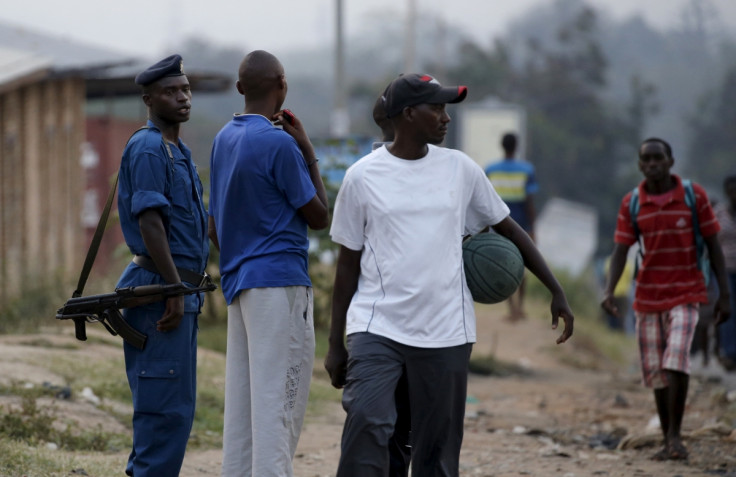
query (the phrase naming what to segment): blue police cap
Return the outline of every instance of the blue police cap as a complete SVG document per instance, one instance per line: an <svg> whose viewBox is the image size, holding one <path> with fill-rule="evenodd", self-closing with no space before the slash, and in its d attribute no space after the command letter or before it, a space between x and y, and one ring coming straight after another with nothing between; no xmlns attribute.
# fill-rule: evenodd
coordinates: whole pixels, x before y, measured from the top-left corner
<svg viewBox="0 0 736 477"><path fill-rule="evenodd" d="M161 60L137 75L135 79L135 83L142 86L148 85L162 78L172 76L179 76L184 75L182 56L175 54Z"/></svg>

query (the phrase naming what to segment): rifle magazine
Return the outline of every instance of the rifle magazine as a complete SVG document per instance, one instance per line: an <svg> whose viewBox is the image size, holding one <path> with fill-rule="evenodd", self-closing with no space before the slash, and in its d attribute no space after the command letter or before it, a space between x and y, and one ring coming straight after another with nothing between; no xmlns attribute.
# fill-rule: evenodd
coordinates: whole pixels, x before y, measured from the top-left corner
<svg viewBox="0 0 736 477"><path fill-rule="evenodd" d="M144 350L147 339L147 336L134 328L125 320L119 310L114 308L106 310L102 315L100 320L113 335L118 335L122 338L129 344L140 350Z"/></svg>

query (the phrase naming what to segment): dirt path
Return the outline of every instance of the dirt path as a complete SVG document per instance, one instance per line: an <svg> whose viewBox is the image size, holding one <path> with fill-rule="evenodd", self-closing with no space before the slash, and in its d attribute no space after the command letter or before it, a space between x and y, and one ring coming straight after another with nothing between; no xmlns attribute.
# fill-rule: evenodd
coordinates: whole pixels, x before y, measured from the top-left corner
<svg viewBox="0 0 736 477"><path fill-rule="evenodd" d="M614 365L605 370L585 371L564 366L560 362L567 355L578 353L577 359L584 361L596 359L588 352L567 344L562 355L553 343L559 333L540 320L530 319L517 323L504 322L500 317L504 310L498 307L483 307L479 312L479 337L474 353L482 354L493 353L503 360L521 364L529 371L529 375L505 377L470 376L464 445L461 457L461 475L497 477L526 476L560 476L564 477L605 476L616 477L736 475L736 433L729 427L715 427L716 419L724 407L715 404L713 396L722 391L723 384L695 375L692 382L688 409L684 425L691 454L690 462L653 462L649 458L657 449L651 446L660 439L658 428L647 424L656 415L651 394L639 385L635 364L622 371ZM295 463L296 477L334 477L339 454L339 443L344 414L338 403L325 407L322 415L309 417L301 438ZM220 451L207 451L187 457L182 475L188 477L219 474ZM639 436L641 442L649 445L639 449L619 450L608 448L624 435Z"/></svg>
<svg viewBox="0 0 736 477"><path fill-rule="evenodd" d="M501 317L506 310L502 305L478 309L478 339L473 356L492 355L523 370L507 377L470 375L464 441L461 457L461 476L509 477L513 476L564 477L603 476L611 477L736 476L736 402L728 402L727 395L736 400L736 374L719 373L716 364L705 370L697 367L692 377L684 426L686 442L692 454L689 462L654 462L649 459L659 442L658 425L651 422L655 412L651 392L640 387L637 366L632 353L631 364L623 366L607 362L583 335L575 335L570 343L560 346L554 344L559 332L550 329L549 323L533 317L518 323L505 322ZM70 336L54 336L50 334L26 337L0 336L0 381L22 380L40 383L47 380L55 382L61 378L52 372L52 363L67 359L90 359L104 355L114 359L102 372L120 373L120 347L92 341L70 352L62 345L74 339ZM344 413L339 403L329 402L318 406L319 411L308 414L295 462L296 477L334 477L339 455L339 445ZM181 477L219 476L221 453L220 449L187 452ZM63 410L67 418L78 412L81 421L117 426L119 422L83 400L71 400ZM127 457L127 451L101 456L114 469L121 469ZM219 370L224 364L220 354L202 351ZM317 362L316 380L325 380L321 362ZM622 437L632 446L620 450L615 447ZM12 401L12 397L0 395L0 404ZM35 346L23 346L24 342L39 341Z"/></svg>

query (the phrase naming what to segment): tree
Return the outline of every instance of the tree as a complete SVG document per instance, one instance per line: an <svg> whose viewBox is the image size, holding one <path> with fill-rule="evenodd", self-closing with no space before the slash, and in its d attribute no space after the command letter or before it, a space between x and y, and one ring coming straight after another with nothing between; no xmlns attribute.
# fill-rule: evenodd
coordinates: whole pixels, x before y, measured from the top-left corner
<svg viewBox="0 0 736 477"><path fill-rule="evenodd" d="M474 98L479 99L492 95L504 97L510 94L509 90L514 81L514 73L509 60L509 56L504 43L500 40L496 40L492 45L492 49L486 50L472 42L466 41L461 44L458 50L458 62L447 73L447 84L462 84L467 86L472 93ZM427 67L427 71L434 71L437 67L431 63Z"/></svg>
<svg viewBox="0 0 736 477"><path fill-rule="evenodd" d="M693 129L693 135L689 151L690 160L687 169L689 175L709 188L720 191L724 176L736 173L736 136L733 131L736 123L736 63L733 63L725 74L721 86L717 90L706 95L701 99L697 109L698 114L691 117L691 125Z"/></svg>
<svg viewBox="0 0 736 477"><path fill-rule="evenodd" d="M506 42L496 41L488 51L474 44L465 44L460 51L460 61L450 72L450 79L481 93L477 96L494 95L505 101L524 106L527 112L528 156L537 168L537 175L541 186L540 203L549 197L560 197L592 205L599 211L602 231L601 252L610 250L618 203L623 193L631 187L631 176L626 175L647 118L657 110L652 98L656 90L651 84L641 79L632 79L630 85L630 103L621 107L607 102L606 95L609 62L602 46L602 35L597 12L579 0L558 0L550 9L559 16L539 18L533 14L529 21L545 20L544 27L550 31L546 36L535 36L539 29L532 28L525 41L526 49L510 48Z"/></svg>
<svg viewBox="0 0 736 477"><path fill-rule="evenodd" d="M593 205L599 212L604 230L612 228L616 214L611 209L620 197L620 185L617 180L621 166L627 158L622 154L621 144L627 137L627 124L603 99L608 63L600 44L598 21L594 10L583 5L558 27L555 43L529 40L527 60L518 79L512 100L526 105L529 112L529 156L535 163L542 188L542 198L556 196Z"/></svg>

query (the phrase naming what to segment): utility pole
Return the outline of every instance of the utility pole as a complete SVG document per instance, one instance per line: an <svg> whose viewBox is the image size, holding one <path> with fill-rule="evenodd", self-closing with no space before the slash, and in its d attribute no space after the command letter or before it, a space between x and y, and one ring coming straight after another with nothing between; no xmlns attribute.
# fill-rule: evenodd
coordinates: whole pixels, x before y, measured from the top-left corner
<svg viewBox="0 0 736 477"><path fill-rule="evenodd" d="M447 30L447 24L440 14L437 14L436 21L436 29L437 31L435 52L437 52L434 58L434 73L440 81L446 81L446 60Z"/></svg>
<svg viewBox="0 0 736 477"><path fill-rule="evenodd" d="M416 0L407 0L407 12L404 45L404 73L417 73L416 54Z"/></svg>
<svg viewBox="0 0 736 477"><path fill-rule="evenodd" d="M334 104L330 122L330 133L332 137L343 137L347 136L350 130L350 119L347 107L347 97L345 81L344 48L344 41L343 24L344 20L343 9L343 0L335 0L336 14L335 19L336 30L335 43L334 74L335 85L334 92Z"/></svg>

